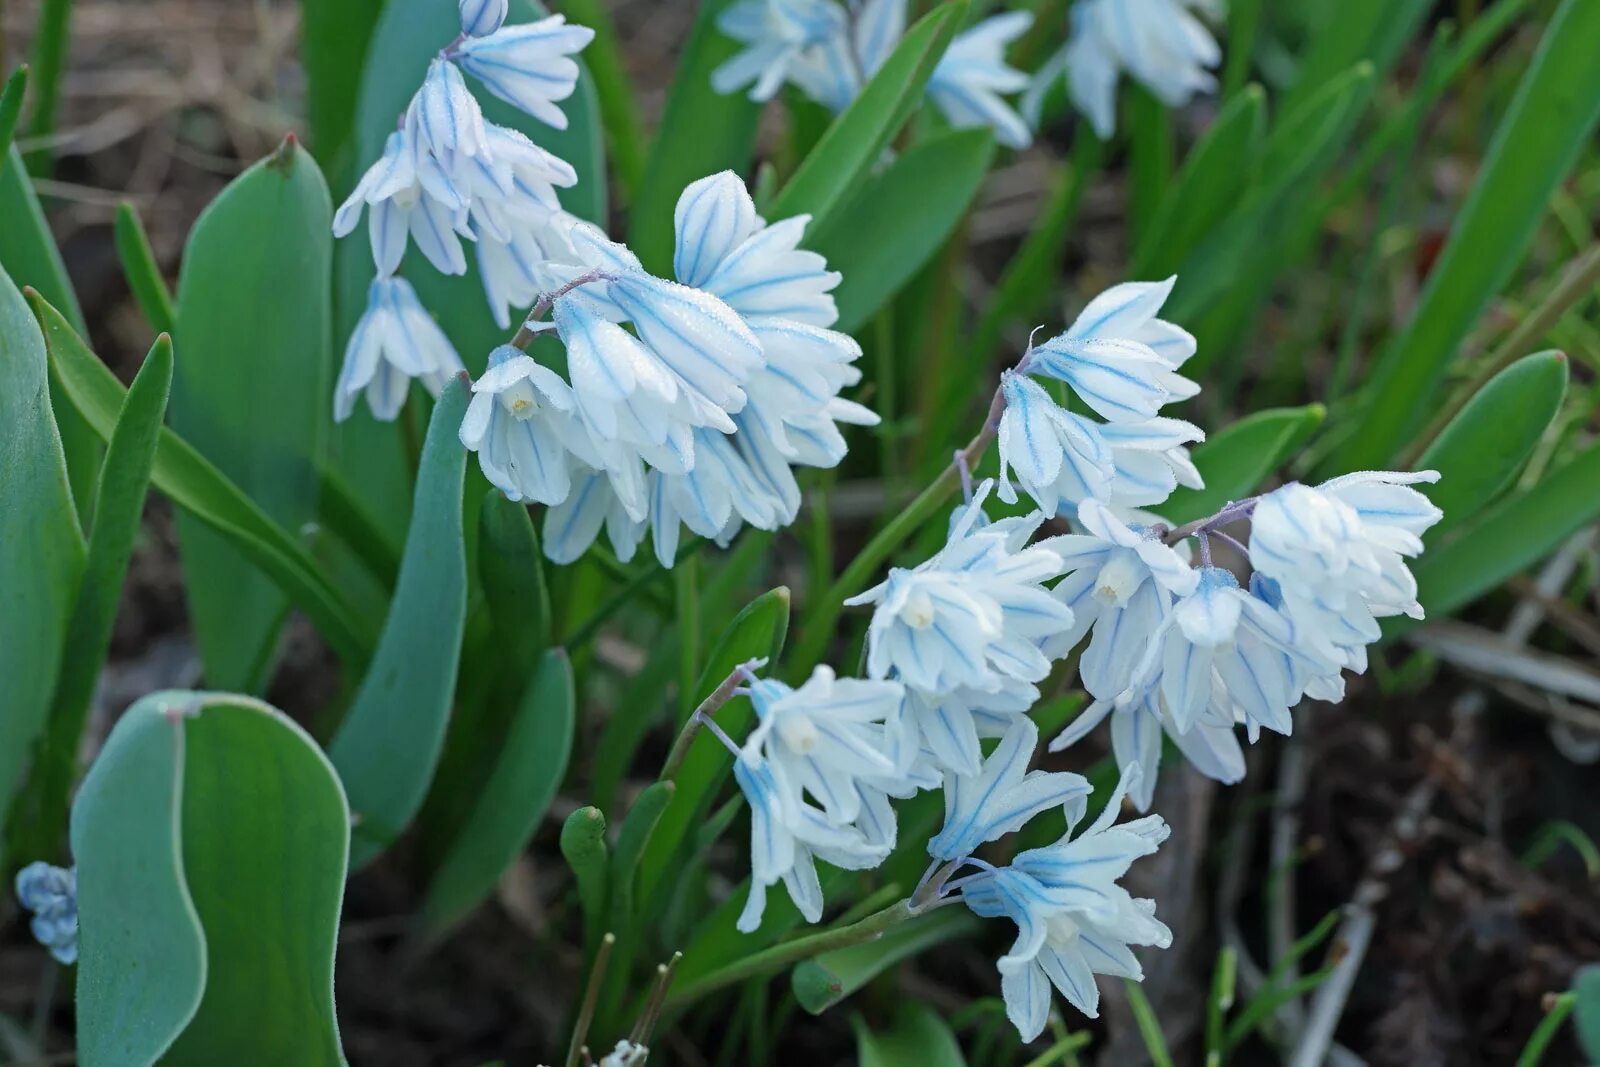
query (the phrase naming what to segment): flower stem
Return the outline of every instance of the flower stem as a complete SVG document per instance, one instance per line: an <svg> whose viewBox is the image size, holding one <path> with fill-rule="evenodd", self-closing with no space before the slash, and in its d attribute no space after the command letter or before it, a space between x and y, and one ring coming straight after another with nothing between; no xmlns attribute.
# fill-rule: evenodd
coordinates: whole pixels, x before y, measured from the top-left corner
<svg viewBox="0 0 1600 1067"><path fill-rule="evenodd" d="M695 710L688 718L673 745L659 775L660 781L675 781L678 773L702 727L711 722L711 717L734 696L739 686L749 680L750 673L764 665L765 660L759 658L746 661L734 669L727 677Z"/></svg>
<svg viewBox="0 0 1600 1067"><path fill-rule="evenodd" d="M930 518L960 486L959 463L951 463L912 502L894 516L853 559L819 602L811 605L797 651L791 662L791 677L805 678L821 660L834 634L844 599L861 589L886 559ZM995 438L1004 408L1004 393L997 386L988 414L980 431L957 456L970 469L975 468Z"/></svg>
<svg viewBox="0 0 1600 1067"><path fill-rule="evenodd" d="M1210 516L1196 520L1165 532L1161 539L1168 545L1175 545L1192 536L1208 533L1219 527L1250 517L1260 497L1251 497L1243 500L1232 502Z"/></svg>
<svg viewBox="0 0 1600 1067"><path fill-rule="evenodd" d="M730 964L699 979L682 985L667 999L666 1010L681 1009L706 994L730 985L777 971L791 964L837 949L877 940L886 930L915 916L909 900L901 900L852 924L788 941Z"/></svg>
<svg viewBox="0 0 1600 1067"><path fill-rule="evenodd" d="M557 300L582 286L614 277L610 272L600 268L595 268L575 278L549 293L541 294L509 344L524 352L540 331L529 326L538 323L551 309Z"/></svg>

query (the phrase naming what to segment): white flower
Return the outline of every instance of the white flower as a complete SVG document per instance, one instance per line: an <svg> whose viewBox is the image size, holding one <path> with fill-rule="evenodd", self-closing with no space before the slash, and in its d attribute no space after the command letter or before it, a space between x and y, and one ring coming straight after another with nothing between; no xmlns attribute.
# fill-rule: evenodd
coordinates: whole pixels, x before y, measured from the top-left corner
<svg viewBox="0 0 1600 1067"><path fill-rule="evenodd" d="M1074 626L1044 643L1043 651L1054 658L1065 654L1092 628L1091 639L1080 660L1080 671L1086 690L1100 699L1113 699L1128 688L1149 643L1170 611L1173 595L1185 596L1195 589L1200 579L1182 554L1155 535L1153 524L1126 521L1097 500L1087 499L1078 506L1078 521L1087 533L1065 535L1043 542L1062 557L1067 576L1054 588L1054 595L1075 612ZM1133 512L1134 520L1149 518Z"/></svg>
<svg viewBox="0 0 1600 1067"><path fill-rule="evenodd" d="M1098 427L1100 437L1110 450L1113 472L1109 488L1109 502L1114 505L1136 507L1163 503L1180 484L1193 489L1204 489L1203 478L1192 462L1187 445L1205 440L1205 433L1192 423L1172 418L1159 417L1140 423L1109 423Z"/></svg>
<svg viewBox="0 0 1600 1067"><path fill-rule="evenodd" d="M502 328L508 328L512 321L512 309L522 310L534 303L547 287L542 265L552 260L571 261L575 256L567 233L577 220L563 211L551 214L544 223L530 223L516 227L507 241L500 241L489 235L481 235L476 243L476 258L485 295L495 321Z"/></svg>
<svg viewBox="0 0 1600 1067"><path fill-rule="evenodd" d="M1018 937L1008 954L998 961L1007 1014L1025 1041L1041 1033L1048 1015L1051 984L1086 1016L1097 1016L1098 994L1092 975L1103 974L1142 980L1142 970L1129 945L1169 946L1172 933L1154 917L1155 901L1134 898L1117 883L1136 859L1155 853L1171 831L1159 816L1149 816L1113 826L1125 792L1140 773L1136 764L1125 770L1118 787L1098 819L1089 829L1073 838L1071 829L1054 845L1021 852L1009 866L967 878L960 892L965 903L980 916L1010 918L1018 925ZM1069 811L1070 822L1081 816L1081 806Z"/></svg>
<svg viewBox="0 0 1600 1067"><path fill-rule="evenodd" d="M1168 107L1182 106L1195 94L1212 91L1216 82L1210 71L1220 63L1221 51L1208 30L1187 9L1210 9L1210 0L1080 0L1071 8L1071 34L1068 44L1041 68L1025 102L1025 110L1036 120L1045 90L1065 71L1071 99L1104 140L1116 130L1116 83L1124 71L1140 82Z"/></svg>
<svg viewBox="0 0 1600 1067"><path fill-rule="evenodd" d="M612 1051L601 1058L598 1067L642 1067L647 1062L650 1050L647 1046L627 1039L618 1040Z"/></svg>
<svg viewBox="0 0 1600 1067"><path fill-rule="evenodd" d="M570 164L530 141L519 131L491 124L486 129L487 154L474 158L460 170L474 235L508 244L529 227L543 227L555 216L563 214L556 189L575 186L578 176Z"/></svg>
<svg viewBox="0 0 1600 1067"><path fill-rule="evenodd" d="M400 277L378 277L369 286L368 306L350 337L334 394L335 421L343 421L351 415L357 395L364 393L375 418L392 421L403 406L410 378L419 378L434 396L438 396L451 375L464 372L464 366L447 338L420 303L410 284Z"/></svg>
<svg viewBox="0 0 1600 1067"><path fill-rule="evenodd" d="M380 275L391 275L399 268L409 235L436 270L449 275L463 274L467 267L458 227L467 203L447 178L428 183L445 196L444 200L428 192L422 181L422 171L442 174L435 159L425 149L421 152L406 128L390 133L382 156L368 170L333 218L333 234L342 238L353 231L365 209L370 208L369 235L374 262Z"/></svg>
<svg viewBox="0 0 1600 1067"><path fill-rule="evenodd" d="M788 787L780 784L774 766L766 761L752 763L739 757L734 762L734 776L751 808L751 877L748 898L735 926L742 932L751 933L760 926L768 888L782 880L796 906L809 923L820 921L824 901L814 859L820 858L842 869L863 870L878 866L888 854L888 847L870 842L859 828L836 825L810 803L792 804Z"/></svg>
<svg viewBox="0 0 1600 1067"><path fill-rule="evenodd" d="M799 690L773 679L758 679L750 684L750 698L760 722L744 742L741 759L750 764L765 762L773 768L785 807L798 811L806 794L835 826L854 823L861 813L863 800L857 788L857 779L891 780L896 770L883 751L883 723L897 714L904 693L896 682L837 678L829 667L819 666Z"/></svg>
<svg viewBox="0 0 1600 1067"><path fill-rule="evenodd" d="M16 876L14 886L17 899L24 909L33 913L30 923L32 935L62 965L72 965L78 959L78 932L76 868L64 869L39 860L22 867Z"/></svg>
<svg viewBox="0 0 1600 1067"><path fill-rule="evenodd" d="M457 156L472 157L488 154L486 124L480 108L455 65L443 57L431 61L423 82L408 110L407 120L417 144L438 159L447 171L453 170Z"/></svg>
<svg viewBox="0 0 1600 1067"><path fill-rule="evenodd" d="M501 28L507 16L508 10L508 0L458 0L459 13L463 33L469 36L480 37L489 35Z"/></svg>
<svg viewBox="0 0 1600 1067"><path fill-rule="evenodd" d="M1018 499L1011 483L1012 476L1045 514L1054 515L1087 499L1109 499L1116 472L1113 455L1097 423L1061 408L1043 387L1020 372L1004 371L1000 382L1005 404L998 430L1000 461L1000 498L1011 503Z"/></svg>
<svg viewBox="0 0 1600 1067"><path fill-rule="evenodd" d="M846 12L832 0L737 0L718 16L717 25L720 31L744 45L744 50L717 68L712 75L712 87L719 93L732 93L750 84L750 98L763 102L773 96L789 74L791 67L807 47L824 43L847 28Z"/></svg>
<svg viewBox="0 0 1600 1067"><path fill-rule="evenodd" d="M990 17L956 36L936 67L927 85L927 95L955 127L992 127L1000 144L1017 149L1026 148L1033 139L1027 123L1001 96L1022 91L1028 84L1029 77L1005 63L1005 49L1031 26L1034 17L1031 12L1017 11Z"/></svg>
<svg viewBox="0 0 1600 1067"><path fill-rule="evenodd" d="M993 693L1013 681L1036 683L1048 675L1050 663L1037 644L1072 626L1072 616L1041 585L1062 572L1062 558L1047 548L1021 544L1043 518L1036 515L1019 539L1015 525L978 527L974 507L940 552L913 570L893 569L886 582L844 602L848 605L877 604L869 630L868 672L877 679L895 675L909 687L928 694L946 694L963 687Z"/></svg>
<svg viewBox="0 0 1600 1067"><path fill-rule="evenodd" d="M575 404L570 387L559 375L510 345L502 345L490 354L487 370L473 385L473 397L459 432L462 445L477 453L485 477L511 500L557 504L567 499L570 490L569 451L586 447L573 419Z"/></svg>
<svg viewBox="0 0 1600 1067"><path fill-rule="evenodd" d="M456 46L450 56L463 70L477 78L490 92L554 129L566 129L568 119L556 104L568 98L574 92L580 71L577 62L569 57L583 50L594 38L594 31L586 27L566 24L565 16L554 15L533 23L505 26L486 36L470 37Z"/></svg>
<svg viewBox="0 0 1600 1067"><path fill-rule="evenodd" d="M1027 717L1017 717L975 776L946 772L944 778L945 824L928 843L928 852L935 858L948 861L967 858L981 845L1020 828L1036 814L1059 805L1080 815L1091 786L1083 776L1067 772L1027 771L1037 743L1037 727Z"/></svg>

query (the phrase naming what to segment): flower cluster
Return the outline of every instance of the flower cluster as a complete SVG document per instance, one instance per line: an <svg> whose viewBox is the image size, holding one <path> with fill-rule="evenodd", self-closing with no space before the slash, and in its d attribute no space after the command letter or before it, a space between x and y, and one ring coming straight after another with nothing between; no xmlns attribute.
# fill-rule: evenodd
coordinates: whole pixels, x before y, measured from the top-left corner
<svg viewBox="0 0 1600 1067"><path fill-rule="evenodd" d="M786 81L834 112L843 111L883 65L906 30L907 0L737 0L720 15L718 27L745 48L713 73L713 87L726 94L747 87L753 100L769 100ZM1028 76L1006 64L1004 50L1031 26L1033 15L1028 12L1013 12L990 17L955 37L928 80L927 95L954 127L990 126L1002 144L1019 149L1031 143L1031 129L1004 98L1028 87Z"/></svg>
<svg viewBox="0 0 1600 1067"><path fill-rule="evenodd" d="M859 380L857 342L830 328L838 318L831 292L840 279L819 255L797 247L810 217L800 216L769 224L758 215L745 185L729 171L692 183L676 207L675 281L649 274L632 252L587 223L568 229L568 255L544 259L533 268L552 318L525 324L528 334L554 333L565 346L570 383L510 345L494 352L461 432L489 480L512 499L546 503L544 547L551 559L563 563L578 559L604 528L619 558L630 560L648 530L661 565L672 567L682 527L724 545L746 524L770 531L794 521L801 497L793 466L835 467L848 450L838 424L874 425L878 416L838 394Z"/></svg>
<svg viewBox="0 0 1600 1067"><path fill-rule="evenodd" d="M1125 71L1168 107L1182 106L1196 94L1211 91L1216 83L1210 71L1219 65L1222 51L1206 26L1191 13L1191 8L1216 19L1222 14L1220 0L1076 0L1070 11L1070 35L1067 44L1044 64L1036 74L1023 101L1023 111L1036 123L1047 91L1065 75L1068 90L1075 107L1088 119L1101 139L1110 138L1116 126L1116 86Z"/></svg>
<svg viewBox="0 0 1600 1067"><path fill-rule="evenodd" d="M365 313L350 339L335 394L335 419L346 419L363 392L375 417L392 420L402 406L410 379L419 378L436 395L450 375L463 369L459 356L422 307L411 285L396 274L411 242L436 270L448 275L465 274L468 262L462 241L471 242L489 305L501 326L510 325L509 307L529 304L539 290L532 266L564 248L570 217L561 209L557 190L577 183L575 169L515 130L487 121L464 76L546 125L565 129L566 118L557 104L573 93L580 68L571 57L589 44L594 32L555 15L527 25L505 25L505 0L459 0L463 34L436 57L381 154L333 217L335 236L351 234L365 212L376 274Z"/></svg>
<svg viewBox="0 0 1600 1067"><path fill-rule="evenodd" d="M15 877L15 891L19 903L33 914L30 925L34 936L58 962L67 965L76 963L78 955L77 889L76 868L65 869L37 860L22 868Z"/></svg>

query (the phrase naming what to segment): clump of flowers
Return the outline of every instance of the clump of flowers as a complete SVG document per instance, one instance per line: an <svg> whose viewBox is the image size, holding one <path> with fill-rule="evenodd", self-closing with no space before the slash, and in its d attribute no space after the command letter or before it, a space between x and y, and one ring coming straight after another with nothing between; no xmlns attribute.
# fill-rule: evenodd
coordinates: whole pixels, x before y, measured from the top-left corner
<svg viewBox="0 0 1600 1067"><path fill-rule="evenodd" d="M32 913L30 928L35 939L49 950L51 956L64 966L77 962L78 950L77 889L76 868L66 869L36 860L22 868L16 875L14 887L17 899L24 909Z"/></svg>

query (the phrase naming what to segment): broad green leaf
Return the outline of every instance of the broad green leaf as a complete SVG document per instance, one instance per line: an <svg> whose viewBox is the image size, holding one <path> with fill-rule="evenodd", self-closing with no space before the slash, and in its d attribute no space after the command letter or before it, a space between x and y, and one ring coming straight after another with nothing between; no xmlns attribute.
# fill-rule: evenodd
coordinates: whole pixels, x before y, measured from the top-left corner
<svg viewBox="0 0 1600 1067"><path fill-rule="evenodd" d="M461 500L467 453L457 436L469 399L469 385L459 377L448 384L434 410L419 469L413 518L390 611L373 660L328 751L349 795L355 818L352 863L359 868L394 841L410 822L422 804L438 763L453 702L467 604L467 577Z"/></svg>
<svg viewBox="0 0 1600 1067"><path fill-rule="evenodd" d="M731 773L730 754L706 730L699 733L676 775L677 791L660 820L640 862L639 898L664 907L663 891L669 870L682 859L681 851L690 830L707 816L722 784ZM741 663L765 657L770 671L777 663L787 636L791 603L790 590L780 586L753 600L736 615L712 652L697 686L697 701L711 694ZM747 698L736 697L715 714L716 722L737 738L751 725L753 711Z"/></svg>
<svg viewBox="0 0 1600 1067"><path fill-rule="evenodd" d="M1580 969L1575 978L1573 987L1577 997L1575 1008L1575 1024L1581 1046L1587 1058L1592 1061L1600 1062L1600 964L1591 964Z"/></svg>
<svg viewBox="0 0 1600 1067"><path fill-rule="evenodd" d="M674 207L683 189L697 179L728 169L743 173L751 160L761 106L742 93L719 94L712 86L712 72L741 48L716 28L716 19L734 0L701 0L693 26L681 52L664 111L633 207L628 242L647 270L664 275L672 269L674 242Z"/></svg>
<svg viewBox="0 0 1600 1067"><path fill-rule="evenodd" d="M350 184L381 155L384 144L422 82L429 62L461 32L456 0L407 0L386 4L367 51L355 121L353 166L347 176ZM560 192L562 206L585 220L606 225L607 207L603 132L592 78L584 70L573 95L559 105L568 118L568 128L560 132L533 119L466 78L489 121L516 129L572 165L578 174L578 185ZM336 428L333 435L334 467L359 495L359 504L397 533L404 529L412 494L411 475L399 424L375 422L362 402L351 418ZM469 370L480 374L493 347L510 339L511 331L496 326L482 288L473 250L467 245L468 273L454 278L439 274L413 246L408 252L401 271L415 289L423 306L435 317ZM335 254L335 351L340 354L365 308L374 271L364 218L358 231L337 243ZM527 23L544 17L544 8L531 0L510 0L508 24ZM420 384L412 386L416 400L426 399ZM341 200L349 188L341 185L335 192Z"/></svg>
<svg viewBox="0 0 1600 1067"><path fill-rule="evenodd" d="M1207 134L1193 147L1163 199L1136 256L1128 277L1142 279L1165 277L1173 273L1206 235L1237 209L1253 182L1265 132L1265 95L1259 86L1252 85L1228 102Z"/></svg>
<svg viewBox="0 0 1600 1067"><path fill-rule="evenodd" d="M575 875L579 899L585 922L585 941L592 951L598 946L606 916L608 869L608 854L605 838L606 822L602 813L595 807L584 807L573 811L564 824L560 835L559 846L564 858Z"/></svg>
<svg viewBox="0 0 1600 1067"><path fill-rule="evenodd" d="M780 219L807 212L813 216L813 225L822 225L846 193L879 158L889 142L920 105L926 83L965 17L966 0L949 0L908 29L892 53L843 113L836 119L769 206L767 217Z"/></svg>
<svg viewBox="0 0 1600 1067"><path fill-rule="evenodd" d="M131 203L123 203L118 209L115 224L115 241L125 278L148 324L156 331L171 333L175 328L176 310L139 216Z"/></svg>
<svg viewBox="0 0 1600 1067"><path fill-rule="evenodd" d="M303 0L301 7L301 56L306 78L307 112L311 147L331 173L342 173L354 125L358 95L368 45L384 6L384 0Z"/></svg>
<svg viewBox="0 0 1600 1067"><path fill-rule="evenodd" d="M830 269L840 272L844 278L834 293L840 317L834 328L850 334L862 326L933 256L955 230L979 190L995 152L993 136L986 128L949 131L913 146L881 172L866 180L858 193L846 199L804 243L827 258Z"/></svg>
<svg viewBox="0 0 1600 1067"><path fill-rule="evenodd" d="M1449 423L1420 459L1418 468L1439 470L1442 479L1436 484L1419 486L1445 514L1429 535L1435 539L1464 522L1470 522L1484 506L1506 489L1519 474L1558 412L1566 392L1570 367L1564 353L1546 352L1524 357L1492 378Z"/></svg>
<svg viewBox="0 0 1600 1067"><path fill-rule="evenodd" d="M1320 404L1302 407L1262 410L1233 423L1193 450L1192 458L1207 484L1203 491L1180 487L1158 510L1170 523L1181 524L1211 514L1231 501L1248 496L1287 461L1324 420L1325 412Z"/></svg>
<svg viewBox="0 0 1600 1067"><path fill-rule="evenodd" d="M895 926L874 941L831 952L797 964L791 976L792 989L800 1006L813 1015L820 1014L850 996L870 981L902 961L943 942L968 935L982 926L976 917L964 909L942 909Z"/></svg>
<svg viewBox="0 0 1600 1067"><path fill-rule="evenodd" d="M68 622L45 730L24 791L15 800L8 829L16 845L12 855L55 859L64 842L70 791L75 779L82 735L110 641L130 556L137 536L173 374L171 341L163 335L151 350L129 390L110 441L102 467L84 571Z"/></svg>
<svg viewBox="0 0 1600 1067"><path fill-rule="evenodd" d="M418 921L424 939L435 939L490 894L497 880L532 837L564 777L574 737L575 703L571 666L563 650L545 652L524 694L492 768L475 793L473 806L427 890Z"/></svg>
<svg viewBox="0 0 1600 1067"><path fill-rule="evenodd" d="M295 532L316 518L320 463L330 407L331 207L328 190L318 167L291 136L273 155L244 171L205 209L190 232L180 275L174 339L179 354L170 407L170 425L283 527ZM268 678L289 604L283 592L226 538L193 516L179 515L178 534L190 614L208 685L232 691L257 691Z"/></svg>
<svg viewBox="0 0 1600 1067"><path fill-rule="evenodd" d="M8 273L17 287L35 289L64 314L77 332L86 332L77 298L21 157L13 144L0 171L0 235L0 268ZM74 496L81 519L88 520L98 463L98 443L90 430L68 404L62 403L52 380L51 395Z"/></svg>
<svg viewBox="0 0 1600 1067"><path fill-rule="evenodd" d="M1571 535L1600 517L1600 445L1592 444L1562 465L1549 473L1536 485L1504 496L1446 542L1433 546L1411 565L1419 587L1418 598L1430 616L1444 616L1465 605L1556 550ZM1384 628L1388 637L1416 626L1415 620L1393 619Z"/></svg>
<svg viewBox="0 0 1600 1067"><path fill-rule="evenodd" d="M143 698L121 717L91 769L73 807L72 828L81 934L77 1000L79 1062L92 1067L155 1062L183 1067L238 1062L241 1035L247 1035L251 1062L314 1065L343 1063L333 1000L333 966L348 854L349 812L334 769L307 735L276 709L247 697L208 693L162 692Z"/></svg>
<svg viewBox="0 0 1600 1067"><path fill-rule="evenodd" d="M62 644L77 597L85 560L85 548L67 478L66 465L50 403L45 344L23 298L5 272L0 269L0 591L0 675L6 692L0 703L0 804L9 804L35 742L44 729L62 654ZM0 871L10 868L0 859Z"/></svg>
<svg viewBox="0 0 1600 1067"><path fill-rule="evenodd" d="M1465 337L1515 272L1545 212L1548 199L1590 141L1600 114L1600 66L1593 59L1600 51L1600 5L1588 0L1563 0L1496 133L1486 159L1404 333L1384 351L1369 381L1370 406L1359 417L1363 426L1328 463L1333 470L1382 468L1422 421L1435 402L1445 374Z"/></svg>
<svg viewBox="0 0 1600 1067"><path fill-rule="evenodd" d="M873 1030L858 1015L852 1021L856 1036L857 1064L861 1067L964 1067L966 1062L954 1035L948 1026L930 1006L912 1001L901 1001L892 1025L885 1029Z"/></svg>
<svg viewBox="0 0 1600 1067"><path fill-rule="evenodd" d="M274 579L348 665L359 668L369 656L376 639L376 626L360 617L320 573L310 554L209 462L172 431L162 431L152 480L158 488L180 506L228 537L251 560ZM124 388L53 307L34 292L28 297L43 332L53 371L65 394L101 439L109 439L125 397Z"/></svg>

